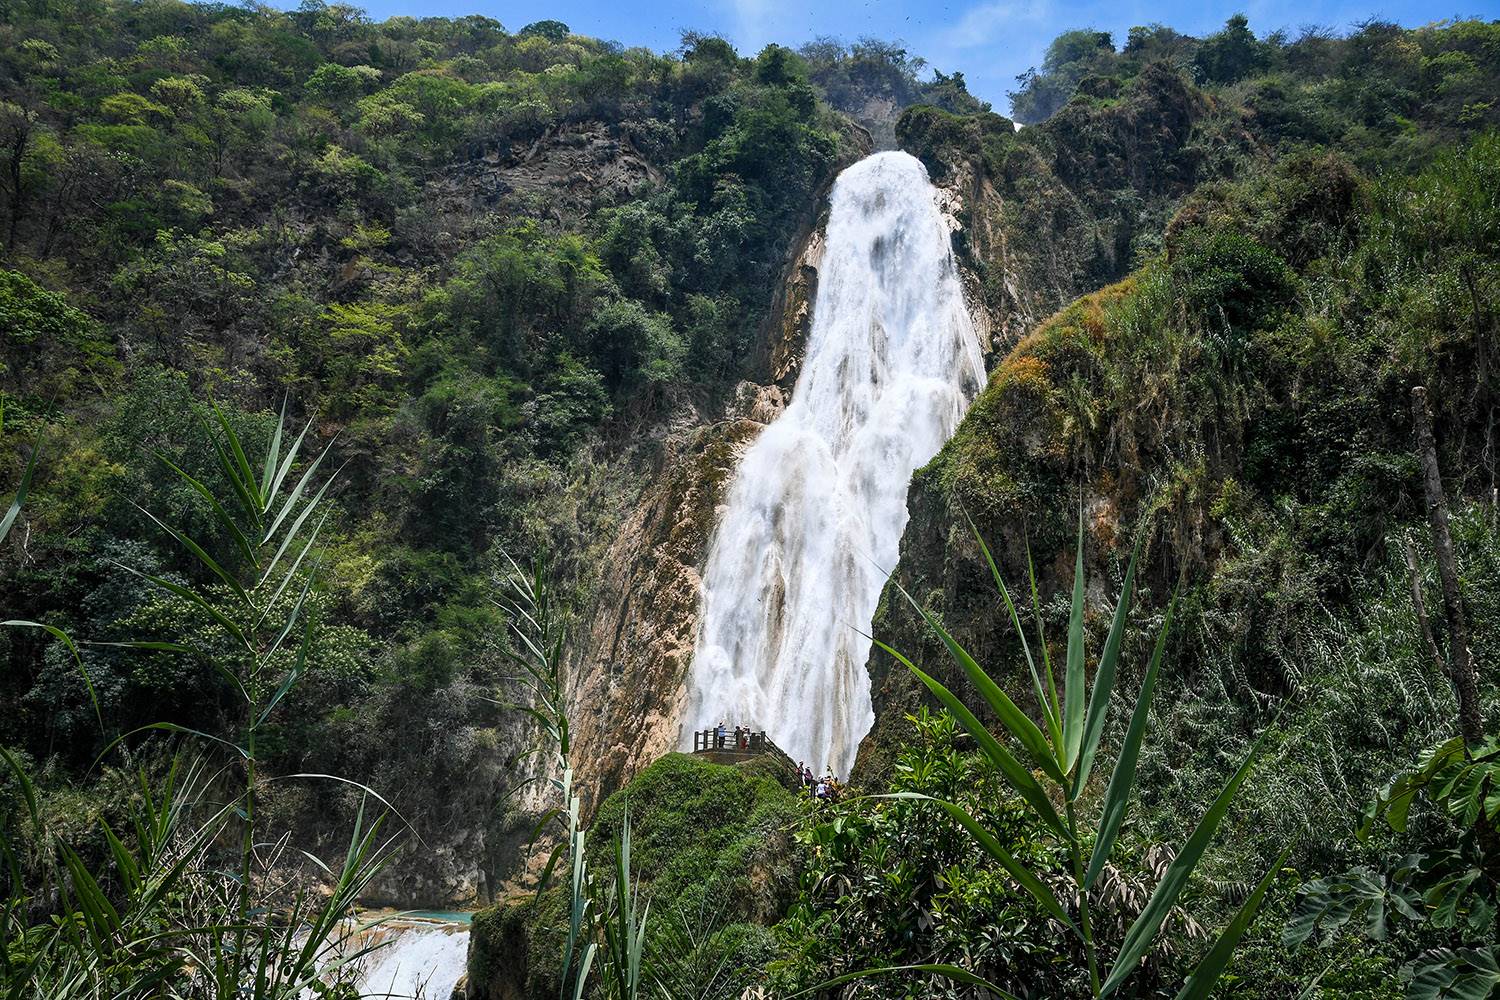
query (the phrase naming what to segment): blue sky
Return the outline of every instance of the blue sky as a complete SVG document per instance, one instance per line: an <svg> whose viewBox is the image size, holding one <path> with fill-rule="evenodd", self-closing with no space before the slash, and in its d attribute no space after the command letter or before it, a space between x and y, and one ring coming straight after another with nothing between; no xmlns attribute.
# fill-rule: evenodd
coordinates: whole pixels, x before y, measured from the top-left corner
<svg viewBox="0 0 1500 1000"><path fill-rule="evenodd" d="M372 16L486 14L513 31L535 20L553 18L565 21L575 32L660 51L676 49L682 28L721 33L747 54L772 41L794 46L821 34L852 40L867 35L900 41L944 72L963 71L971 91L1007 112L1007 93L1017 74L1040 62L1048 42L1061 31L1084 26L1113 32L1119 45L1130 26L1159 22L1191 35L1209 34L1236 10L1245 12L1257 34L1315 24L1342 29L1373 15L1412 26L1458 15L1500 18L1500 0L1459 0L1467 5L1449 11L1418 0L1261 0L1212 4L1187 0L1087 0L1071 4L1054 0L713 0L706 2L619 0L439 0L370 0L363 4Z"/></svg>

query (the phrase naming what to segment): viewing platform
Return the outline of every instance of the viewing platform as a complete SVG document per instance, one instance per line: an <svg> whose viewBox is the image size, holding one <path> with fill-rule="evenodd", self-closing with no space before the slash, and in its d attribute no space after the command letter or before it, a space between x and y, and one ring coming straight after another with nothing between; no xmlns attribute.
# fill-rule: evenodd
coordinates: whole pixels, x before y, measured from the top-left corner
<svg viewBox="0 0 1500 1000"><path fill-rule="evenodd" d="M717 728L710 728L694 732L693 754L718 764L735 764L768 757L775 761L787 782L799 782L797 764L762 731L726 729L721 736Z"/></svg>

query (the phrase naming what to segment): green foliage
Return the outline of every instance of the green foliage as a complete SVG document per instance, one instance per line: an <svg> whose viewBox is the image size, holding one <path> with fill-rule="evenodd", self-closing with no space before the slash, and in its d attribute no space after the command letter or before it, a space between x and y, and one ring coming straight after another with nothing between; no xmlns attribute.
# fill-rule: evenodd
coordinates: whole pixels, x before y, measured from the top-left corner
<svg viewBox="0 0 1500 1000"><path fill-rule="evenodd" d="M899 44L866 37L848 45L832 38L820 38L804 45L797 51L807 68L809 78L832 107L859 118L864 114L871 98L884 98L898 108L918 105L929 105L954 113L989 111L988 106L968 93L961 72L948 75L935 69L930 80L921 79L928 63ZM890 123L864 118L862 122L882 145L895 138ZM902 148L911 149L903 140Z"/></svg>
<svg viewBox="0 0 1500 1000"><path fill-rule="evenodd" d="M707 763L682 754L668 754L637 775L627 787L609 797L598 809L592 828L607 844L622 832L628 818L633 834L633 857L655 912L691 918L718 910L726 923L764 919L780 912L797 875L789 830L798 818L797 801L773 774L747 766L729 767Z"/></svg>
<svg viewBox="0 0 1500 1000"><path fill-rule="evenodd" d="M1171 261L1173 279L1182 304L1209 326L1224 324L1232 330L1244 332L1274 324L1277 310L1289 305L1295 291L1294 276L1284 261L1274 251L1252 239L1234 232L1216 230L1207 232L1195 232L1176 248Z"/></svg>
<svg viewBox="0 0 1500 1000"><path fill-rule="evenodd" d="M363 803L339 873L309 856L329 877L328 892L278 894L268 876L281 851L256 853L270 839L258 814L257 738L305 668L313 627L305 605L316 568L297 574L323 523L298 538L328 487L304 496L327 450L291 477L310 424L283 449L283 420L278 422L258 468L252 467L240 437L217 406L212 408L217 430L204 426L229 489L222 497L158 452L158 459L207 504L227 536L217 558L191 537L140 507L147 520L176 539L217 582L212 587L194 586L135 569L129 571L207 615L216 638L174 635L121 642L125 648L181 654L195 650L239 694L236 731L217 735L161 720L111 739L106 754L143 731L163 731L202 741L206 754L226 761L219 773L195 765L180 776L176 758L162 776L140 769L137 798L126 802L131 829L125 840L100 821L112 871L96 865L47 828L35 786L18 756L0 748L24 804L31 837L23 841L13 806L0 827L0 854L8 867L7 893L0 901L6 944L0 952L0 987L8 995L214 997L228 994L287 999L339 985L344 966L370 951L346 917L390 855L390 845L377 842L380 822L365 824ZM68 633L52 625L7 620L7 627L40 627L67 647L86 683L102 729L103 719L87 667ZM277 656L303 616L302 641L294 658ZM238 770L243 780L224 803L224 777ZM287 596L290 606L277 615L278 603L294 581L302 585ZM268 922L263 916L275 904L286 920Z"/></svg>
<svg viewBox="0 0 1500 1000"><path fill-rule="evenodd" d="M889 788L896 798L857 800L808 811L797 836L808 859L800 898L777 928L785 956L772 970L788 992L875 964L958 963L1014 993L1048 984L1056 992L1077 988L1075 953L1060 924L1008 876L955 819L908 795L950 800L971 813L1021 860L1048 879L1064 875L1067 856L1045 837L1045 827L1010 790L990 757L964 748L962 731L951 716L921 712L910 719L915 729L898 754ZM914 975L873 980L861 987L881 996L942 996L948 988L940 977Z"/></svg>
<svg viewBox="0 0 1500 1000"><path fill-rule="evenodd" d="M59 397L75 391L84 379L98 383L108 379L117 372L112 346L101 336L102 332L89 316L68 304L64 298L48 291L20 272L0 269L0 383L6 396L30 410L54 405Z"/></svg>
<svg viewBox="0 0 1500 1000"><path fill-rule="evenodd" d="M1065 103L1080 80L1103 69L1114 53L1112 36L1108 33L1089 30L1072 30L1059 35L1048 46L1041 71L1031 69L1017 77L1019 89L1009 94L1016 119L1024 124L1035 124L1048 118Z"/></svg>
<svg viewBox="0 0 1500 1000"><path fill-rule="evenodd" d="M1409 1000L1479 1000L1491 996L1500 988L1500 949L1493 947L1473 948L1460 951L1439 950L1428 956L1429 962L1413 978L1407 993Z"/></svg>
<svg viewBox="0 0 1500 1000"><path fill-rule="evenodd" d="M377 840L378 825L359 822L328 894L297 893L279 903L285 922L249 921L242 903L245 868L224 867L216 842L235 839L239 799L222 805L210 788L218 775L198 764L182 767L175 759L162 775L140 770L133 795L125 799L126 824L119 833L100 819L107 859L93 865L66 839L49 830L30 776L15 755L0 750L26 804L14 825L0 826L0 844L11 880L0 907L7 947L0 950L0 988L7 997L155 996L193 1000L229 994L278 1000L348 990L349 971L374 948L346 921L347 914L384 863L389 847ZM22 852L33 854L46 871L35 897L23 890ZM51 920L33 920L37 905L51 912ZM29 838L20 835L22 821L29 827ZM257 906L272 902L256 893Z"/></svg>
<svg viewBox="0 0 1500 1000"><path fill-rule="evenodd" d="M1400 881L1392 882L1384 875L1367 868L1358 868L1342 875L1317 879L1305 885L1296 911L1284 930L1283 942L1291 947L1301 944L1317 932L1323 946L1330 945L1347 923L1355 921L1362 926L1362 932L1373 940L1384 940L1389 936L1387 917L1398 914L1412 920L1420 920L1420 897ZM1399 881L1405 872L1399 870L1393 874Z"/></svg>
<svg viewBox="0 0 1500 1000"><path fill-rule="evenodd" d="M1435 806L1447 812L1458 825L1468 828L1500 821L1500 739L1492 738L1478 747L1467 746L1462 737L1456 737L1428 749L1419 760L1415 770L1396 779L1376 797L1361 829L1366 836L1376 819L1384 819L1396 832L1404 832L1412 802L1419 796L1425 797Z"/></svg>
<svg viewBox="0 0 1500 1000"><path fill-rule="evenodd" d="M1135 555L1126 571L1124 586L1091 686L1086 681L1083 623L1085 600L1082 510L1080 516L1062 691L1060 698L1044 636L1034 574L1032 578L1033 607L1044 671L1038 671L1028 645L1024 647L1046 732L1031 721L940 623L897 584L902 595L942 642L1001 725L1002 737L1022 745L1041 778L1018 762L1009 749L949 689L884 643L876 644L908 668L971 735L1033 815L1066 850L1071 867L1069 889L1076 894L1076 918L1037 873L1016 858L982 822L958 804L917 794L910 797L931 801L960 824L1009 877L1067 932L1082 952L1090 996L1108 996L1133 978L1225 817L1260 748L1259 740L1206 810L1194 830L1160 876L1148 900L1124 932L1106 977L1092 919L1090 891L1114 854L1117 835L1134 791L1136 763L1174 607L1169 608L1105 797L1100 820L1091 827L1080 824L1075 804L1085 789L1111 695L1133 590ZM1210 951L1193 969L1179 996L1205 996L1219 979L1285 857L1285 852L1248 896ZM991 570L1017 636L1024 636L1022 624L992 556L975 528L975 538ZM958 980L971 983L974 972L959 969ZM1085 871L1085 844L1092 840L1092 857ZM1060 817L1052 801L1062 800L1066 812ZM1001 996L1011 995L996 986L985 986ZM878 968L857 975L877 975Z"/></svg>
<svg viewBox="0 0 1500 1000"><path fill-rule="evenodd" d="M590 324L587 335L595 346L594 353L601 358L606 382L613 386L667 384L681 376L686 345L673 329L669 318L661 313L650 313L636 301L624 300L600 306Z"/></svg>
<svg viewBox="0 0 1500 1000"><path fill-rule="evenodd" d="M1388 921L1396 915L1440 933L1438 939L1462 945L1459 951L1432 948L1417 955L1403 972L1409 1000L1437 996L1488 996L1500 982L1493 974L1493 953L1482 945L1494 939L1500 900L1500 853L1496 849L1494 820L1500 812L1499 746L1493 738L1478 747L1467 747L1460 736L1427 749L1413 770L1396 778L1368 807L1359 834L1365 840L1379 818L1397 833L1406 833L1411 809L1428 807L1452 820L1450 830L1428 828L1421 852L1404 859L1386 875L1359 868L1341 877L1320 879L1305 885L1299 907L1282 935L1286 943L1296 946L1321 931L1320 945L1327 947L1354 915L1363 915L1362 935L1378 943L1388 939Z"/></svg>
<svg viewBox="0 0 1500 1000"><path fill-rule="evenodd" d="M345 484L303 566L321 556L326 571L306 602L321 624L299 682L262 733L261 752L271 772L338 772L399 791L400 807L434 843L482 822L498 844L514 834L501 711L473 694L502 685L506 636L488 593L502 546L557 549L567 590L585 598L600 572L591 555L610 535L664 417L686 397L713 409L744 375L789 247L839 163L856 149L847 120L828 110L799 55L778 49L744 60L723 40L700 39L679 56L624 49L543 20L514 32L485 17L372 20L354 8L314 4L290 11L187 5L148 10L115 1L15 11L0 45L0 328L0 386L15 441L32 441L44 416L52 425L14 533L27 547L0 570L0 601L15 615L109 642L149 629L191 636L225 662L235 638L203 607L129 575L119 563L232 603L234 589L126 501L135 500L211 552L236 541L202 497L152 456L158 450L218 496L233 487L194 423L211 397L250 449L269 442L281 398L320 413ZM0 680L0 739L59 765L47 782L81 778L109 735L155 721L221 733L238 711L237 694L208 658L83 645L76 656L49 632L29 630L0 638L11 669ZM346 793L334 809L281 785L265 806L313 837L331 836ZM415 896L473 883L438 871L456 854L414 851L402 860ZM7 445L8 486L20 483L29 455Z"/></svg>
<svg viewBox="0 0 1500 1000"><path fill-rule="evenodd" d="M1485 95L1495 81L1494 24L1476 20L1441 21L1410 31L1374 18L1341 37L1311 27L1294 39L1281 30L1257 39L1244 14L1235 14L1215 33L1198 40L1157 24L1131 28L1125 47L1117 51L1109 34L1081 30L1062 33L1049 47L1042 67L1018 76L1018 88L1009 94L1016 119L1029 124L1041 123L1076 101L1106 100L1155 66L1170 65L1189 70L1202 87L1221 88L1255 112L1252 128L1263 130L1273 142L1304 142L1342 146L1366 163L1407 163L1439 143L1495 123L1495 108Z"/></svg>
<svg viewBox="0 0 1500 1000"><path fill-rule="evenodd" d="M1271 46L1256 39L1248 25L1248 19L1242 14L1235 14L1227 20L1222 30L1204 39L1194 54L1194 69L1200 80L1215 84L1232 84L1258 71L1264 70L1271 60Z"/></svg>

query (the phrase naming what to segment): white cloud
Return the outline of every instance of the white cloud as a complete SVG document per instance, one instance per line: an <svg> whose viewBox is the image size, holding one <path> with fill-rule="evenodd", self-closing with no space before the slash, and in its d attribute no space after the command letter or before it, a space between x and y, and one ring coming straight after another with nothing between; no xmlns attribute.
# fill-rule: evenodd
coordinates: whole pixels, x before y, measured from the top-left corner
<svg viewBox="0 0 1500 1000"><path fill-rule="evenodd" d="M1019 23L1033 23L1043 18L1047 10L1046 0L997 0L974 6L965 11L957 21L942 31L939 38L941 44L952 49L968 49L988 45L1000 39L1004 30Z"/></svg>
<svg viewBox="0 0 1500 1000"><path fill-rule="evenodd" d="M771 40L777 29L785 27L784 20L777 14L784 14L783 5L779 0L729 0L728 6L735 20L734 41L742 53L752 54Z"/></svg>

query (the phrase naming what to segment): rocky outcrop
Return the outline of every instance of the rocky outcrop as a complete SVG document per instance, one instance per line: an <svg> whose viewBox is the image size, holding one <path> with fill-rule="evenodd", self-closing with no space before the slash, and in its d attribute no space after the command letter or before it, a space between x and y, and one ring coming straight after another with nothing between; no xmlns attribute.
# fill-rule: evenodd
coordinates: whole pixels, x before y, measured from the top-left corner
<svg viewBox="0 0 1500 1000"><path fill-rule="evenodd" d="M796 793L783 786L777 766L767 758L726 766L683 754L669 754L651 764L627 788L601 805L589 836L589 864L596 872L610 868L609 854L629 814L633 867L642 893L651 900L651 921L669 921L686 916L712 914L717 926L770 925L783 914L796 892L801 858L791 836L799 808ZM477 913L472 924L468 957L468 1000L521 1000L557 996L566 922L566 899L557 882L540 896L528 894ZM755 940L753 935L731 935L726 940ZM738 969L733 956L726 956L726 969Z"/></svg>
<svg viewBox="0 0 1500 1000"><path fill-rule="evenodd" d="M827 217L826 205L816 224L804 239L801 250L788 270L788 276L775 297L767 327L769 335L763 339L765 357L763 367L772 382L789 394L795 380L811 325L820 269L825 248L825 230Z"/></svg>
<svg viewBox="0 0 1500 1000"><path fill-rule="evenodd" d="M585 217L598 207L621 203L663 182L663 174L636 145L621 125L594 121L552 126L533 138L514 140L476 151L472 157L454 163L429 183L436 188L445 214L490 212L507 207L523 209L532 204L544 204L556 222Z"/></svg>
<svg viewBox="0 0 1500 1000"><path fill-rule="evenodd" d="M716 517L743 448L765 424L748 414L770 417L776 402L748 392L748 413L695 431L672 445L610 547L587 635L579 636L570 670L570 720L577 753L574 764L577 781L586 796L619 788L635 773L676 746L684 682L692 654L697 612L699 575Z"/></svg>

